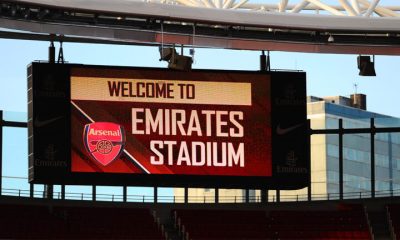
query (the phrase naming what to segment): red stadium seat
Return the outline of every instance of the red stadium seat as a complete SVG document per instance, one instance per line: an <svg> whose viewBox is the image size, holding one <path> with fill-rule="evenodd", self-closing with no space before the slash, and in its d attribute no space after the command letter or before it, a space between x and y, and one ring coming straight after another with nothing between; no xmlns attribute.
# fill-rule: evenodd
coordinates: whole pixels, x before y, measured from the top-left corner
<svg viewBox="0 0 400 240"><path fill-rule="evenodd" d="M102 239L165 239L154 220L149 209L127 208L79 207L57 207L51 208L44 206L22 205L0 205L0 238L5 239Z"/></svg>
<svg viewBox="0 0 400 240"><path fill-rule="evenodd" d="M336 211L271 211L268 215L266 211L237 211L215 210L175 210L174 215L176 218L176 222L186 239L196 240L205 239L371 239L368 224L362 207L354 206L352 208L340 209Z"/></svg>

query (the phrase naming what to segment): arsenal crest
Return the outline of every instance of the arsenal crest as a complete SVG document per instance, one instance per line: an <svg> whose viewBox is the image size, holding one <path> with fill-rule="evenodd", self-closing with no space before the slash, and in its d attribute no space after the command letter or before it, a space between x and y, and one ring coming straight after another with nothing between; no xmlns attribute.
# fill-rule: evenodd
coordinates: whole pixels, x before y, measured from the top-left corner
<svg viewBox="0 0 400 240"><path fill-rule="evenodd" d="M119 157L124 148L125 142L125 134L123 126L114 123L108 122L96 122L89 124L85 125L84 129L83 138L84 144L87 151L93 159L104 166L108 165L112 162Z"/></svg>

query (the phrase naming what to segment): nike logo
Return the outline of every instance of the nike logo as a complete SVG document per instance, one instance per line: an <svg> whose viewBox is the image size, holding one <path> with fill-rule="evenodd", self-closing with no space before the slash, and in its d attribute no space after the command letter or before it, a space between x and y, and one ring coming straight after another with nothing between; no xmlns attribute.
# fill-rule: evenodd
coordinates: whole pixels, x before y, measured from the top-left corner
<svg viewBox="0 0 400 240"><path fill-rule="evenodd" d="M36 127L43 127L52 123L64 117L61 116L59 117L57 117L46 120L41 121L37 116L34 123L35 128Z"/></svg>
<svg viewBox="0 0 400 240"><path fill-rule="evenodd" d="M301 123L287 128L281 128L280 123L277 127L276 131L278 135L284 135L298 128L304 124Z"/></svg>

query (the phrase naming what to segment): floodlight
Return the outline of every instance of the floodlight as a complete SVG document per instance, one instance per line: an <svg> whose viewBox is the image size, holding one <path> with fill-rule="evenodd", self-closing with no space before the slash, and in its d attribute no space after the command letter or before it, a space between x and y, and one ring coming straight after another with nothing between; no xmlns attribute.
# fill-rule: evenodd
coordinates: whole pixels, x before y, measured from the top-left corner
<svg viewBox="0 0 400 240"><path fill-rule="evenodd" d="M169 62L168 67L168 68L178 70L186 71L190 71L192 67L192 62L193 62L191 57L177 54L173 54L172 57Z"/></svg>
<svg viewBox="0 0 400 240"><path fill-rule="evenodd" d="M370 56L361 56L361 55L357 57L358 69L360 70L359 75L362 76L376 76L376 74L374 66L374 61L371 61L371 60ZM373 58L374 60L374 57Z"/></svg>
<svg viewBox="0 0 400 240"><path fill-rule="evenodd" d="M171 58L173 54L177 54L175 50L175 48L171 47L165 48L167 47L161 47L159 48L160 54L160 59L158 60L163 61L169 61Z"/></svg>
<svg viewBox="0 0 400 240"><path fill-rule="evenodd" d="M329 35L328 41L329 43L333 43L335 40L333 36L331 35Z"/></svg>

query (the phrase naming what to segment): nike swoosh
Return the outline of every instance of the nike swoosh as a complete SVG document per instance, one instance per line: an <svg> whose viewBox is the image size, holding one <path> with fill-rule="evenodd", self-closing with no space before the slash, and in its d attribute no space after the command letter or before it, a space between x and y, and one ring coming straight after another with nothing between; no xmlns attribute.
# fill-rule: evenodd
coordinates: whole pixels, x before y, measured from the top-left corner
<svg viewBox="0 0 400 240"><path fill-rule="evenodd" d="M37 127L43 127L52 123L64 117L61 116L59 117L57 117L46 120L41 121L38 117L35 119L34 126Z"/></svg>
<svg viewBox="0 0 400 240"><path fill-rule="evenodd" d="M292 131L298 128L304 124L301 124L303 123L299 124L286 128L281 128L280 125L278 125L276 131L278 135L282 135L287 134L287 133Z"/></svg>

